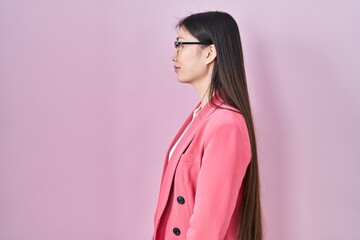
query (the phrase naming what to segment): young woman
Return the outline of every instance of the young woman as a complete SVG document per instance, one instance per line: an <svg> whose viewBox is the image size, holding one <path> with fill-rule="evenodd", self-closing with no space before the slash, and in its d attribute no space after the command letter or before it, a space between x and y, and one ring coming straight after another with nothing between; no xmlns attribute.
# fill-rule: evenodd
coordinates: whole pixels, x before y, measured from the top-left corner
<svg viewBox="0 0 360 240"><path fill-rule="evenodd" d="M222 12L205 12L191 15L181 20L178 24L178 35L175 42L176 51L172 58L179 82L191 84L199 97L200 101L183 125L171 144L165 160L158 203L154 219L155 226L152 240L174 240L178 239L195 240L262 240L261 210L259 195L259 179L257 153L254 129L244 68L242 49L238 27L235 21L229 14Z"/></svg>

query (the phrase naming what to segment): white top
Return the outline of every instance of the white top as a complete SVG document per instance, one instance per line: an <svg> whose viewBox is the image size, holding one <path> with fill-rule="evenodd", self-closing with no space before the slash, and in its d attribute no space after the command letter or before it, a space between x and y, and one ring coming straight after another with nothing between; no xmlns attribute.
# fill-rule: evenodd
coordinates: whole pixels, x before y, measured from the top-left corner
<svg viewBox="0 0 360 240"><path fill-rule="evenodd" d="M191 121L187 126L179 138L178 138L176 142L171 149L169 153L168 161L170 161L171 157L177 146L180 141L191 124L196 116L197 116L198 112L201 110L201 106L197 108L196 108L193 113L193 117Z"/></svg>

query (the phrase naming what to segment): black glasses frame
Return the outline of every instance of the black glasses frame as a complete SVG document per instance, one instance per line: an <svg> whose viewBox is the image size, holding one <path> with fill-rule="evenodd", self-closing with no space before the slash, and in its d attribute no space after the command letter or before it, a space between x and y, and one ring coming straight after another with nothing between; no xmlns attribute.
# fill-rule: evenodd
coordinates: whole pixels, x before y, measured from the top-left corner
<svg viewBox="0 0 360 240"><path fill-rule="evenodd" d="M175 49L180 49L178 48L182 45L195 45L193 44L202 45L210 45L202 42L185 42L175 41L174 44Z"/></svg>

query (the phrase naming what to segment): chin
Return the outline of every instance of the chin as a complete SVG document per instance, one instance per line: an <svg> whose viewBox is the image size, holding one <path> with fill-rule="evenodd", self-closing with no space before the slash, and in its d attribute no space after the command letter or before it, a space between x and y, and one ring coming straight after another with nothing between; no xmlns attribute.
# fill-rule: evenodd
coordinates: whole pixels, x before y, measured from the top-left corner
<svg viewBox="0 0 360 240"><path fill-rule="evenodd" d="M191 83L192 81L188 79L180 78L182 77L177 77L178 82L183 83Z"/></svg>

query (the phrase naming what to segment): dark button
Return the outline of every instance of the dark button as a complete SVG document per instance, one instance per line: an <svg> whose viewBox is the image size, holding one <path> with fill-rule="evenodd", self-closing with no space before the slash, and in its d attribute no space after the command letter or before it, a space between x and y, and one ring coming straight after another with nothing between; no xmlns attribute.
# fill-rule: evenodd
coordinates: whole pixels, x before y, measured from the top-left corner
<svg viewBox="0 0 360 240"><path fill-rule="evenodd" d="M178 236L181 234L180 229L176 227L174 228L173 229L173 233Z"/></svg>
<svg viewBox="0 0 360 240"><path fill-rule="evenodd" d="M178 196L177 198L177 202L180 204L184 204L185 203L185 199L181 196Z"/></svg>

